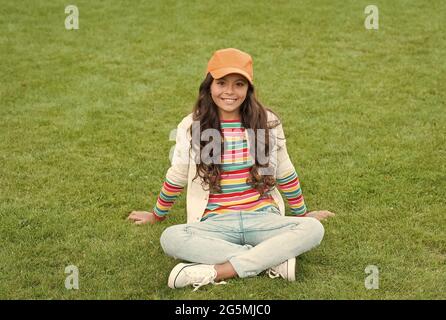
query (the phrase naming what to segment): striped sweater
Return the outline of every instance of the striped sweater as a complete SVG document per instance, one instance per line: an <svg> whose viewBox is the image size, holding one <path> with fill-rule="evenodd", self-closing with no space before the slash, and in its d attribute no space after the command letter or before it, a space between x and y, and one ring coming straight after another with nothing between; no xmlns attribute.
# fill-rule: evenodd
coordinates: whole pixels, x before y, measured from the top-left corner
<svg viewBox="0 0 446 320"><path fill-rule="evenodd" d="M262 211L272 206L278 207L271 195L267 192L262 196L246 182L250 169L253 165L254 161L250 155L245 137L244 129L239 120L222 120L221 127L224 138L224 148L221 158L221 167L222 171L220 185L222 189L220 193L210 193L207 206L203 214L202 221L211 216L230 212L243 211ZM280 177L276 178L278 188L286 197L291 210L291 214L301 216L305 214L307 210L303 197L297 173L293 170ZM162 220L168 213L170 209L185 187L180 184L170 180L166 177L153 211L158 218Z"/></svg>

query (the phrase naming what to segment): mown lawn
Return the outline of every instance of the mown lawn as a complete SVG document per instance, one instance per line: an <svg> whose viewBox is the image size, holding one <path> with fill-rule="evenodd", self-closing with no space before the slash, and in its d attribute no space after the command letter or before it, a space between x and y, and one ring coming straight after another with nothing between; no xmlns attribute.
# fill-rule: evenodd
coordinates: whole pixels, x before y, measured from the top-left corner
<svg viewBox="0 0 446 320"><path fill-rule="evenodd" d="M425 1L275 1L273 6L270 1L74 1L8 1L0 3L0 298L7 299L410 299L446 299L446 202L446 121L445 112L446 32L444 27L446 4L443 0ZM261 275L255 278L230 280L226 286L207 286L194 293L191 288L175 290L167 288L167 276L177 261L164 255L158 240L166 226L185 222L185 193L176 203L168 220L153 226L135 226L124 220L130 210L149 210L154 205L169 165L170 132L191 110L212 51L231 46L248 52L254 57L254 77L260 100L282 116L290 155L300 177L309 210L329 209L338 215L325 223L326 235L320 247L298 258L297 282L291 283ZM79 7L79 30L64 30L65 8L70 3ZM366 30L364 8L371 3L379 7L379 30ZM71 264L79 268L79 290L66 290L64 269ZM379 290L367 290L364 285L368 264L379 268Z"/></svg>

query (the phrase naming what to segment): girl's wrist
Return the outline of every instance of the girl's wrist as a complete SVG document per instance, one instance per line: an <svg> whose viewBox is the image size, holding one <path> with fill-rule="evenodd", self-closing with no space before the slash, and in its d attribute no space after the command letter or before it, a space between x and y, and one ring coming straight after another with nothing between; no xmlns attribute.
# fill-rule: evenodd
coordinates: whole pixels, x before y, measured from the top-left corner
<svg viewBox="0 0 446 320"><path fill-rule="evenodd" d="M156 211L151 211L155 220L159 221L163 221L167 218L164 216L159 216L154 212Z"/></svg>

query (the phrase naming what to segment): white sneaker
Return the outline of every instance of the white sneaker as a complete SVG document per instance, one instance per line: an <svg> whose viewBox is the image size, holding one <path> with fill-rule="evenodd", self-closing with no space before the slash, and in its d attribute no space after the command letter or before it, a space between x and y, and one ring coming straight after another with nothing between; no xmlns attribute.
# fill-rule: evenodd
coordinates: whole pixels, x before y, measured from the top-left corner
<svg viewBox="0 0 446 320"><path fill-rule="evenodd" d="M218 283L214 281L217 275L214 265L201 264L197 263L178 263L172 270L169 276L168 282L168 286L173 289L177 288L181 288L189 285L193 285L195 291L199 289L200 287L210 283L217 285L220 284L226 284L226 282L222 281Z"/></svg>
<svg viewBox="0 0 446 320"><path fill-rule="evenodd" d="M291 281L295 281L295 274L296 258L292 258L278 265L267 270L267 274L268 274L270 278L276 278L280 276L286 280Z"/></svg>

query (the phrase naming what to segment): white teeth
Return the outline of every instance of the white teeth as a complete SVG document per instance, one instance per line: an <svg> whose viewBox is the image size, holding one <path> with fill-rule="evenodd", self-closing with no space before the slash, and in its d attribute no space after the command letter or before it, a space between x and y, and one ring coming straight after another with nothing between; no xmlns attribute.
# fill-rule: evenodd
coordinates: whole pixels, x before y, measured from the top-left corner
<svg viewBox="0 0 446 320"><path fill-rule="evenodd" d="M227 104L231 105L235 103L237 99L228 99L222 98L223 101Z"/></svg>

